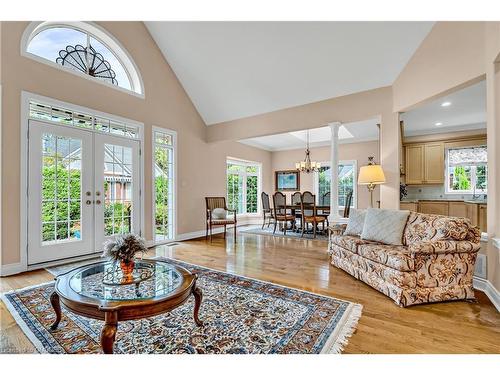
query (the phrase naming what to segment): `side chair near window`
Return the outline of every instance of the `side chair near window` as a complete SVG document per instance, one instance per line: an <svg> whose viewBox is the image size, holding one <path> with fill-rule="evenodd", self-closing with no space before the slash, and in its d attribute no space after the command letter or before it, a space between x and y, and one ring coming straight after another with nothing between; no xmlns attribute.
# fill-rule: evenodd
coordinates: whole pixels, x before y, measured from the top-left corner
<svg viewBox="0 0 500 375"><path fill-rule="evenodd" d="M310 192L304 192L301 196L301 201L300 201L302 216L302 223L303 221L302 230L302 238L310 222L313 227L313 238L316 238L317 226L320 223L322 223L322 229L324 233L325 227L326 217L317 214L316 203L316 197Z"/></svg>
<svg viewBox="0 0 500 375"><path fill-rule="evenodd" d="M266 219L268 219L267 227L268 226L269 227L271 223L272 219L274 222L274 215L273 211L270 206L270 201L268 193L262 192L261 195L262 204L263 220L262 228L263 230L266 223Z"/></svg>
<svg viewBox="0 0 500 375"><path fill-rule="evenodd" d="M212 227L219 226L224 226L224 238L226 238L226 225L234 225L234 240L236 243L236 229L237 227L236 210L229 209L226 205L226 201L225 197L205 197L206 203L206 238L207 240L210 233L210 241L212 241ZM227 213L233 213L232 217L228 217Z"/></svg>
<svg viewBox="0 0 500 375"><path fill-rule="evenodd" d="M288 223L290 222L293 229L295 225L295 215L291 214L287 209L286 200L286 196L280 192L276 192L273 196L273 203L274 217L275 217L273 234L275 233L278 223L283 224L284 235L286 235L287 227Z"/></svg>

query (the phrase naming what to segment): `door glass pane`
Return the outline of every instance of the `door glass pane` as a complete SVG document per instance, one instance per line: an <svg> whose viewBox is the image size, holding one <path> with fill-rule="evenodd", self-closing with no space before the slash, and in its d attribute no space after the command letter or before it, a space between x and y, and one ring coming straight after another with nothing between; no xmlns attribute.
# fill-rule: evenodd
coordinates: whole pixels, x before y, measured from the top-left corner
<svg viewBox="0 0 500 375"><path fill-rule="evenodd" d="M81 231L80 227L81 217L81 161L82 155L81 151L82 143L80 139L58 136L46 132L42 138L42 164L41 169L42 179L41 210L42 234L42 246L63 241L72 241L81 239Z"/></svg>
<svg viewBox="0 0 500 375"><path fill-rule="evenodd" d="M104 163L103 167L104 177L104 185L103 189L104 197L104 231L106 236L129 233L132 231L131 219L133 206L132 201L132 148L128 147L109 144L104 144Z"/></svg>

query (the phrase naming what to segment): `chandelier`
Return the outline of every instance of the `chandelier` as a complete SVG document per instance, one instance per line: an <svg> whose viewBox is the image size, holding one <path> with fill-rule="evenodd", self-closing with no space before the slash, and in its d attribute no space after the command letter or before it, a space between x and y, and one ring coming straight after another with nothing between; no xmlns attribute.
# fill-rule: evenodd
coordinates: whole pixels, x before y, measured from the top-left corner
<svg viewBox="0 0 500 375"><path fill-rule="evenodd" d="M296 169L300 172L310 173L311 172L318 172L321 166L319 162L315 162L310 160L309 139L309 130L307 130L306 137L306 149L305 153L306 155L304 161L297 162L295 165L296 165Z"/></svg>

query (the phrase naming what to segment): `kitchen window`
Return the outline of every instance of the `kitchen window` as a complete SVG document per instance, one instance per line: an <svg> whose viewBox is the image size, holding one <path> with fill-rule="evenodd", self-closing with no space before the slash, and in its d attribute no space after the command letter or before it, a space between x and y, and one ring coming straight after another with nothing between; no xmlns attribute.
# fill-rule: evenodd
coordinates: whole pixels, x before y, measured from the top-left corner
<svg viewBox="0 0 500 375"><path fill-rule="evenodd" d="M487 194L487 150L486 146L478 146L476 147L450 148L446 150L446 194Z"/></svg>

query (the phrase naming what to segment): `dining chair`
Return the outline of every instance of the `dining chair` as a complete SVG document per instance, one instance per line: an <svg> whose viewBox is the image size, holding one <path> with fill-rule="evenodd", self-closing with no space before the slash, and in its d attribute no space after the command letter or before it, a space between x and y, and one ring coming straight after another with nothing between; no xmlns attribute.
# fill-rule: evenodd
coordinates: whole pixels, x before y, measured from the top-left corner
<svg viewBox="0 0 500 375"><path fill-rule="evenodd" d="M276 229L278 223L284 223L283 229L284 231L284 235L286 235L287 226L289 222L291 223L293 228L295 221L295 215L288 213L287 209L286 200L286 196L280 192L276 192L273 196L273 201L274 219L275 217L274 223L274 227L273 234L275 233Z"/></svg>
<svg viewBox="0 0 500 375"><path fill-rule="evenodd" d="M348 218L349 217L351 202L352 204L352 199L353 193L351 189L347 195L345 199L345 202L343 216L344 218Z"/></svg>
<svg viewBox="0 0 500 375"><path fill-rule="evenodd" d="M267 217L268 221L267 227L269 227L271 223L271 220L274 220L274 213L270 206L270 201L269 196L267 193L263 192L261 194L262 205L263 217L263 221L262 228L263 230L266 222Z"/></svg>
<svg viewBox="0 0 500 375"><path fill-rule="evenodd" d="M226 238L226 226L232 224L234 225L234 240L236 243L236 229L237 227L236 210L229 209L226 204L226 200L225 197L205 197L206 205L206 238L207 240L210 233L210 241L212 241L212 227L219 226L224 226L224 238ZM233 217L228 217L226 212L233 213ZM219 209L216 211L214 210Z"/></svg>
<svg viewBox="0 0 500 375"><path fill-rule="evenodd" d="M302 220L303 224L301 237L303 237L309 223L313 224L313 238L316 238L317 226L320 223L322 223L322 229L324 233L325 227L326 217L317 214L316 203L316 199L315 195L310 192L306 191L301 196L301 202Z"/></svg>
<svg viewBox="0 0 500 375"><path fill-rule="evenodd" d="M319 204L326 205L330 205L330 193L329 191L325 193L324 193L322 197L322 202Z"/></svg>
<svg viewBox="0 0 500 375"><path fill-rule="evenodd" d="M330 193L329 191L325 193L324 193L320 199L319 205L328 206L328 208L326 209L321 209L321 212L318 213L319 216L321 216L325 217L326 223L328 227L329 223L328 218L330 214Z"/></svg>
<svg viewBox="0 0 500 375"><path fill-rule="evenodd" d="M291 198L291 202L292 206L300 206L301 196L301 192L296 192L292 194ZM300 209L296 209L295 208L294 213L297 221L297 218L300 222L301 227L302 225L302 216L301 211ZM297 231L298 228L296 224L295 223L294 227Z"/></svg>

